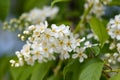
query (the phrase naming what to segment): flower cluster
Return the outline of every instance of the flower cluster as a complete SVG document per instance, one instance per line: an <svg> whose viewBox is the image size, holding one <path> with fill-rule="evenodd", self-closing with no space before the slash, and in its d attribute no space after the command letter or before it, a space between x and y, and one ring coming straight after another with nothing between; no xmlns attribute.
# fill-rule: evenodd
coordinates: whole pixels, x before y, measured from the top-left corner
<svg viewBox="0 0 120 80"><path fill-rule="evenodd" d="M120 40L120 14L118 15L117 16L116 14L115 19L111 19L108 24L107 27L108 34L109 34L112 39L115 39Z"/></svg>
<svg viewBox="0 0 120 80"><path fill-rule="evenodd" d="M113 53L106 53L104 56L104 61L105 59L108 63L113 64L117 64L115 63L120 62L120 42L119 44L120 36L120 15L116 15L115 18L116 19L111 19L108 24L107 26L107 30L109 35L113 40L113 42L109 43L111 42L107 42L111 45L109 45L109 50L113 51Z"/></svg>
<svg viewBox="0 0 120 80"><path fill-rule="evenodd" d="M92 14L96 15L96 17L100 18L104 14L105 7L104 4L107 4L112 1L111 0L103 0L101 1L101 0L87 0L87 1L84 6L85 6L85 9L88 9L90 6L93 6L92 9L90 10L90 15L88 16L88 18L92 16L90 16ZM103 3L105 3L103 4Z"/></svg>
<svg viewBox="0 0 120 80"><path fill-rule="evenodd" d="M29 65L34 65L35 61L42 62L46 62L50 60L55 60L58 55L61 60L62 60L70 58L70 56L71 54L73 59L79 58L79 61L82 62L85 60L83 59L88 57L87 56L84 52L87 47L91 47L91 44L88 42L86 42L84 47L80 47L80 43L84 41L85 39L86 38L78 39L76 38L70 30L69 26L62 25L58 26L54 24L51 25L51 28L48 28L48 26L47 22L43 22L45 23L36 24L38 25L33 25L29 26L27 31L25 31L27 34L32 32L32 34L28 39L23 47L21 51L17 51L16 54L18 58L18 61L10 60L10 63L12 63L12 66L16 66L16 67L24 65L26 62Z"/></svg>
<svg viewBox="0 0 120 80"><path fill-rule="evenodd" d="M108 65L113 64L117 64L115 63L120 62L120 53L114 52L116 53L108 53L104 54L104 57L102 57L104 61L106 61Z"/></svg>
<svg viewBox="0 0 120 80"><path fill-rule="evenodd" d="M32 22L32 24L39 24L39 23L44 21L48 18L52 18L51 19L55 17L56 13L58 12L58 8L56 7L50 8L52 7L45 7L47 6L43 7L43 9L42 10L37 8L35 8L28 13L25 13L21 15L21 18L24 18L24 16L26 20L30 22Z"/></svg>
<svg viewBox="0 0 120 80"><path fill-rule="evenodd" d="M3 24L4 28L3 26L4 29L9 29L13 31L16 29L20 30L20 31L25 29L27 27L32 24L39 24L39 23L44 21L48 18L52 19L52 17L53 19L59 10L58 7L53 7L53 8L45 6L46 7L42 7L44 8L42 9L35 8L31 10L31 11L27 13L23 13L19 18L20 19L15 19L15 18L10 20L9 22L4 22L4 26Z"/></svg>

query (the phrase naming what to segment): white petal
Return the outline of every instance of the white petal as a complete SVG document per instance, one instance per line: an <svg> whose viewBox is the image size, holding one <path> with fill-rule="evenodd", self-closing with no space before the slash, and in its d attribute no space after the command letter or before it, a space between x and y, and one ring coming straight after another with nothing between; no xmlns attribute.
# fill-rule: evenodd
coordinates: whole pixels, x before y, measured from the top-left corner
<svg viewBox="0 0 120 80"><path fill-rule="evenodd" d="M81 42L85 41L85 37L84 37L79 41Z"/></svg>
<svg viewBox="0 0 120 80"><path fill-rule="evenodd" d="M84 56L82 57L87 58L87 55L85 54L82 55Z"/></svg>
<svg viewBox="0 0 120 80"><path fill-rule="evenodd" d="M120 40L120 35L119 35L115 37L118 39L116 40Z"/></svg>
<svg viewBox="0 0 120 80"><path fill-rule="evenodd" d="M66 59L70 57L71 56L67 53L65 53L64 58Z"/></svg>
<svg viewBox="0 0 120 80"><path fill-rule="evenodd" d="M79 62L83 62L84 60L83 56L82 58L81 56L79 59Z"/></svg>
<svg viewBox="0 0 120 80"><path fill-rule="evenodd" d="M74 59L78 57L78 54L73 54L72 57Z"/></svg>
<svg viewBox="0 0 120 80"><path fill-rule="evenodd" d="M120 57L118 57L117 61L120 62Z"/></svg>

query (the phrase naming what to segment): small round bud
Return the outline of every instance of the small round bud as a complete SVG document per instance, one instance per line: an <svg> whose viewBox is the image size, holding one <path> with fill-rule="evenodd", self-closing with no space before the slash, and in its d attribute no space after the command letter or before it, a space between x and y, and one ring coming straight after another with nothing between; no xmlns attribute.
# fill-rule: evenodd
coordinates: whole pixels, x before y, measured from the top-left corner
<svg viewBox="0 0 120 80"><path fill-rule="evenodd" d="M22 56L19 51L16 51L15 55L16 54L18 58Z"/></svg>
<svg viewBox="0 0 120 80"><path fill-rule="evenodd" d="M120 57L119 58L118 56L117 61L120 62Z"/></svg>
<svg viewBox="0 0 120 80"><path fill-rule="evenodd" d="M27 29L32 30L36 29L35 28L35 27L36 26L32 25Z"/></svg>
<svg viewBox="0 0 120 80"><path fill-rule="evenodd" d="M29 34L29 31L24 31L23 34Z"/></svg>
<svg viewBox="0 0 120 80"><path fill-rule="evenodd" d="M20 66L19 63L15 63L15 67L19 67Z"/></svg>
<svg viewBox="0 0 120 80"><path fill-rule="evenodd" d="M108 53L104 55L106 56L104 57L110 57L110 54Z"/></svg>
<svg viewBox="0 0 120 80"><path fill-rule="evenodd" d="M112 63L112 60L110 59L107 60L109 61L107 62Z"/></svg>
<svg viewBox="0 0 120 80"><path fill-rule="evenodd" d="M114 57L118 57L118 53L114 53L113 55Z"/></svg>
<svg viewBox="0 0 120 80"><path fill-rule="evenodd" d="M115 48L115 43L111 43L109 49L111 50Z"/></svg>
<svg viewBox="0 0 120 80"><path fill-rule="evenodd" d="M21 40L24 41L25 37L23 36L21 36Z"/></svg>
<svg viewBox="0 0 120 80"><path fill-rule="evenodd" d="M8 61L13 64L16 62L13 60Z"/></svg>
<svg viewBox="0 0 120 80"><path fill-rule="evenodd" d="M18 37L21 37L21 34L18 34Z"/></svg>

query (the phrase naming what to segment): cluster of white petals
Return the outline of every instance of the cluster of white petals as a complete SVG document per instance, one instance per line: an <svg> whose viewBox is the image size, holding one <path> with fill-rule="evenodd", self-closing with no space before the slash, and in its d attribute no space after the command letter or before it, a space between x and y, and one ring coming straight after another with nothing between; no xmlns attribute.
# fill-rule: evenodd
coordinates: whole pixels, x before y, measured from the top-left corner
<svg viewBox="0 0 120 80"><path fill-rule="evenodd" d="M39 24L40 22L44 22L44 21L48 19L46 18L53 19L55 17L59 10L59 8L58 7L54 7L46 6L41 9L37 8L33 8L30 12L24 13L17 19L15 18L12 19L8 22L4 22L3 27L4 29L8 29L14 31L17 29L21 31L25 30L26 28L32 24Z"/></svg>
<svg viewBox="0 0 120 80"><path fill-rule="evenodd" d="M106 4L112 1L110 0L101 0L103 1L99 0L87 0L87 1L84 6L85 8L86 9L87 9L91 6L93 6L91 10L90 9L90 14L94 14L95 15L99 18L104 14L105 8L104 4ZM88 19L90 16L89 14ZM103 3L102 4L102 2L103 2Z"/></svg>
<svg viewBox="0 0 120 80"><path fill-rule="evenodd" d="M107 26L107 30L109 35L113 40L114 41L110 43L109 48L111 50L113 50L113 53L108 53L104 55L104 58L108 63L113 64L117 64L115 63L120 62L120 42L119 44L120 36L120 14L118 15L116 15L115 18L110 20Z"/></svg>
<svg viewBox="0 0 120 80"><path fill-rule="evenodd" d="M18 58L18 61L12 60L9 61L12 63L12 66L16 66L16 67L24 65L24 63L27 63L29 65L34 65L35 61L38 61L39 63L44 62L46 62L50 60L55 60L59 55L60 60L62 60L70 58L70 54L72 51L72 58L74 59L79 58L79 61L82 62L85 60L83 59L88 57L87 56L84 52L87 47L90 47L90 43L88 42L85 44L86 46L82 48L80 47L80 43L84 41L85 39L86 38L78 39L76 38L70 30L70 27L68 26L62 25L58 26L54 24L51 25L51 28L48 28L48 24L46 21L43 23L41 23L37 25L32 25L28 27L28 31L26 31L26 33L29 32L28 33L32 32L32 34L28 39L26 42L26 43L23 47L21 51L17 51L16 54ZM86 45L89 44L89 46Z"/></svg>
<svg viewBox="0 0 120 80"><path fill-rule="evenodd" d="M20 19L24 18L28 21L32 22L32 24L39 24L39 23L44 21L48 18L52 18L51 19L55 17L55 16L59 10L58 7L50 7L47 6L43 7L43 9L36 8L32 9L29 13L26 13L22 14L20 18L22 18Z"/></svg>
<svg viewBox="0 0 120 80"><path fill-rule="evenodd" d="M120 40L120 14L118 15L116 15L115 18L110 20L107 26L107 29L108 33L112 39L115 39Z"/></svg>
<svg viewBox="0 0 120 80"><path fill-rule="evenodd" d="M103 55L105 56L101 58L108 63L108 65L112 64L116 64L116 63L120 62L120 53L114 52L116 53L107 53Z"/></svg>
<svg viewBox="0 0 120 80"><path fill-rule="evenodd" d="M109 53L105 53L102 57L102 59L108 63L109 65L112 64L116 64L120 62L120 43L116 42L115 44L115 42L111 42L109 46L109 50L111 50L111 52Z"/></svg>

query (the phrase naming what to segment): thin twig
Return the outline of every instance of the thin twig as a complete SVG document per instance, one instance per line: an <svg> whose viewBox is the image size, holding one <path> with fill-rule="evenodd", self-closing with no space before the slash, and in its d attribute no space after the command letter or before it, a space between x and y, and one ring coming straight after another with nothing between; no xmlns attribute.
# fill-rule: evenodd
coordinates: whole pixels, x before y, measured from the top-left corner
<svg viewBox="0 0 120 80"><path fill-rule="evenodd" d="M75 29L73 33L77 33L79 31L80 27L84 22L86 18L86 17L89 13L93 6L93 4L92 4L87 8L89 9L85 10L81 19Z"/></svg>
<svg viewBox="0 0 120 80"><path fill-rule="evenodd" d="M59 71L61 68L63 61L60 60L57 66L54 70L54 75L57 75Z"/></svg>

